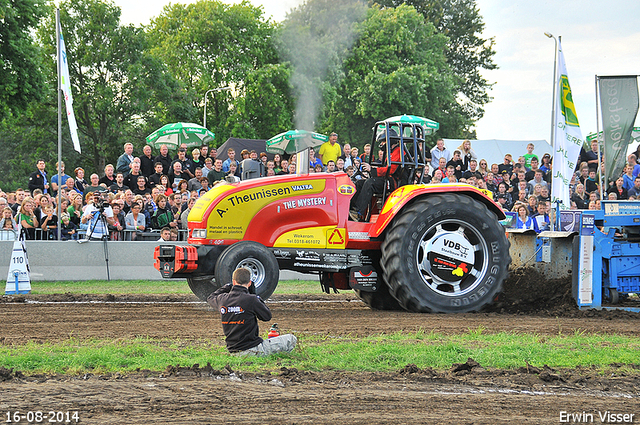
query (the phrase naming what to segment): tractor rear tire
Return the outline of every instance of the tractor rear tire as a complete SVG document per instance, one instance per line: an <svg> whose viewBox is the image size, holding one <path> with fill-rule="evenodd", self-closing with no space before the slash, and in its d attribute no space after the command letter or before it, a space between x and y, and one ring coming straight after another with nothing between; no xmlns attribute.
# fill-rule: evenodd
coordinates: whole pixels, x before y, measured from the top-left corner
<svg viewBox="0 0 640 425"><path fill-rule="evenodd" d="M374 310L387 310L404 311L403 307L398 302L391 294L387 285L384 282L376 292L370 292L359 290L354 290L355 294L369 307Z"/></svg>
<svg viewBox="0 0 640 425"><path fill-rule="evenodd" d="M193 293L201 300L206 301L209 295L219 288L220 286L216 284L216 282L213 275L200 275L194 276L187 277L187 281L190 288Z"/></svg>
<svg viewBox="0 0 640 425"><path fill-rule="evenodd" d="M492 302L501 288L510 264L509 245L503 228L493 213L483 204L464 194L439 194L420 199L405 208L395 219L381 247L383 275L392 295L406 310L416 312L435 312L448 313L478 311Z"/></svg>
<svg viewBox="0 0 640 425"><path fill-rule="evenodd" d="M275 290L279 279L279 268L277 260L271 251L263 245L259 243L251 241L240 241L230 246L221 254L216 263L215 270L215 280L221 286L232 281L232 274L238 268L247 268L251 273L251 280L254 284L256 288L256 294L265 300L269 298Z"/></svg>

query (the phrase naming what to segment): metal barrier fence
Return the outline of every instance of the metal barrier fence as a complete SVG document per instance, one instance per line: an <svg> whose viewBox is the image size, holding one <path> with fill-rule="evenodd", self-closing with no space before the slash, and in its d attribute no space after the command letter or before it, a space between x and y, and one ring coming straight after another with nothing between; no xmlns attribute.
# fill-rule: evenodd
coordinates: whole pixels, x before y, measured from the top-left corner
<svg viewBox="0 0 640 425"><path fill-rule="evenodd" d="M12 241L16 240L17 234L17 232L13 230L9 229L0 229L0 241Z"/></svg>
<svg viewBox="0 0 640 425"><path fill-rule="evenodd" d="M158 241L160 238L160 230L153 229L153 230L142 232L134 230L123 229L122 231L113 230L109 232L109 241ZM25 233L25 239L29 240L48 241L57 240L57 230L44 230L39 227L34 229L27 229L30 231ZM0 232L0 241L14 241L18 233L12 230L2 229ZM80 240L87 239L88 233L86 229L78 229L75 234L71 236L68 240ZM178 236L177 241L186 242L188 235L188 230L178 229Z"/></svg>

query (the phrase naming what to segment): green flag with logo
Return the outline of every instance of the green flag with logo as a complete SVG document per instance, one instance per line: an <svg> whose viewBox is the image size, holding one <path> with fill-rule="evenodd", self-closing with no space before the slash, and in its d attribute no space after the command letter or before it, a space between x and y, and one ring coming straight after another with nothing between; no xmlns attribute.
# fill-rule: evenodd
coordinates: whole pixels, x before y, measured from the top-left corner
<svg viewBox="0 0 640 425"><path fill-rule="evenodd" d="M569 83L567 71L561 44L558 43L557 97L556 104L554 155L551 197L552 202L562 201L562 209L570 209L570 194L569 185L583 141Z"/></svg>
<svg viewBox="0 0 640 425"><path fill-rule="evenodd" d="M604 136L604 149L605 175L607 183L615 180L620 176L627 161L626 154L628 146L631 140L631 135L639 106L637 76L602 76L598 78L601 112Z"/></svg>

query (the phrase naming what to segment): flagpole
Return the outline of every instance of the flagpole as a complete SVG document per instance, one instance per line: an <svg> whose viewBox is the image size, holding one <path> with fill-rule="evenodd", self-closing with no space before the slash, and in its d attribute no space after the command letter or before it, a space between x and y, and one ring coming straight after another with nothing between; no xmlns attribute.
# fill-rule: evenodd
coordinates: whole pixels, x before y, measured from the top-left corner
<svg viewBox="0 0 640 425"><path fill-rule="evenodd" d="M604 188L602 184L602 170L601 165L602 161L601 156L602 150L604 146L601 149L599 139L600 127L599 107L598 109L599 101L599 86L598 82L599 78L596 74L595 78L596 110L596 123L597 127L596 134L596 141L598 145L598 163L596 168L599 179L599 197L602 202L604 194L603 190ZM606 175L605 177L605 185L606 183Z"/></svg>
<svg viewBox="0 0 640 425"><path fill-rule="evenodd" d="M555 149L555 143L556 112L555 108L557 103L556 95L557 85L557 61L558 43L558 39L550 33L546 32L544 33L548 38L553 38L555 43L554 54L554 60L553 83L552 108L550 144L551 144L552 149Z"/></svg>
<svg viewBox="0 0 640 425"><path fill-rule="evenodd" d="M61 172L62 168L61 166L62 162L62 126L61 109L62 99L61 95L62 91L61 84L61 62L60 39L60 9L56 8L56 33L57 55L57 63L58 85L57 89L58 97L58 135L57 158L58 156L57 165L58 180L57 201L57 215L58 219L57 228L57 240L61 241L61 225L62 221L61 216L62 213L61 208L61 188L62 176Z"/></svg>

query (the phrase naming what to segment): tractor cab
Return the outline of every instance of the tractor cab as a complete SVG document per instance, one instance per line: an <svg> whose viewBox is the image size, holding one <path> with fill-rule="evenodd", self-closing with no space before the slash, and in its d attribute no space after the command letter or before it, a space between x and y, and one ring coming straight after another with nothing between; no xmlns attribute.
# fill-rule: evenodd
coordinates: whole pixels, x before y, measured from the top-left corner
<svg viewBox="0 0 640 425"><path fill-rule="evenodd" d="M422 184L424 175L428 170L428 165L426 159L425 127L418 123L404 123L389 119L377 122L374 128L371 146L384 151L381 162L372 161L372 154L367 163L371 166L379 166L387 168L384 177L385 183L382 187L382 191L375 191L364 221L370 221L372 215L380 211L390 194L398 188L410 184ZM393 154L397 148L399 154Z"/></svg>

